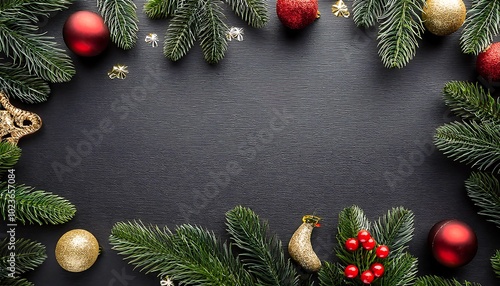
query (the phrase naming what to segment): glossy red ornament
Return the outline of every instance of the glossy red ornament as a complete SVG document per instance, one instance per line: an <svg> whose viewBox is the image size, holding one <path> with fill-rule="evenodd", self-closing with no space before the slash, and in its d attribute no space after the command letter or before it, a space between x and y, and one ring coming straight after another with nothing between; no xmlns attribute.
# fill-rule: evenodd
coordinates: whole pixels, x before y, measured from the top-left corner
<svg viewBox="0 0 500 286"><path fill-rule="evenodd" d="M96 56L102 53L107 48L110 37L110 32L103 19L99 14L89 11L78 11L69 16L63 27L63 37L67 46L71 51L80 56L89 57Z"/></svg>
<svg viewBox="0 0 500 286"><path fill-rule="evenodd" d="M371 284L373 281L375 277L371 270L367 270L363 272L362 273L360 277L362 282L366 284Z"/></svg>
<svg viewBox="0 0 500 286"><path fill-rule="evenodd" d="M436 260L443 265L452 268L462 266L470 262L474 257L478 248L478 244L476 235L472 229L464 222L457 220L445 220L435 224L431 229L428 236L428 242L431 248L432 253Z"/></svg>
<svg viewBox="0 0 500 286"><path fill-rule="evenodd" d="M385 270L383 264L379 263L373 263L370 268L370 269L375 277L377 277L377 278L382 276Z"/></svg>
<svg viewBox="0 0 500 286"><path fill-rule="evenodd" d="M476 70L481 76L487 80L496 81L500 81L500 42L497 42L490 45L486 50L482 52L477 56L476 65Z"/></svg>
<svg viewBox="0 0 500 286"><path fill-rule="evenodd" d="M345 245L346 249L350 251L354 251L358 249L359 245L359 243L357 239L354 238L350 238L346 240Z"/></svg>
<svg viewBox="0 0 500 286"><path fill-rule="evenodd" d="M389 254L390 250L389 249L386 245L379 245L376 250L376 256L380 258L386 258Z"/></svg>
<svg viewBox="0 0 500 286"><path fill-rule="evenodd" d="M362 243L366 242L370 237L371 239L371 234L366 230L360 230L357 235L358 241Z"/></svg>
<svg viewBox="0 0 500 286"><path fill-rule="evenodd" d="M357 277L357 276L359 272L358 268L354 265L347 265L344 271L345 278L346 277L350 279Z"/></svg>
<svg viewBox="0 0 500 286"><path fill-rule="evenodd" d="M367 250L371 250L375 248L376 244L375 240L374 239L370 237L369 239L362 243L363 248Z"/></svg>
<svg viewBox="0 0 500 286"><path fill-rule="evenodd" d="M276 12L278 17L282 24L291 29L300 29L304 28L314 22L318 17L318 0L277 0L276 5Z"/></svg>

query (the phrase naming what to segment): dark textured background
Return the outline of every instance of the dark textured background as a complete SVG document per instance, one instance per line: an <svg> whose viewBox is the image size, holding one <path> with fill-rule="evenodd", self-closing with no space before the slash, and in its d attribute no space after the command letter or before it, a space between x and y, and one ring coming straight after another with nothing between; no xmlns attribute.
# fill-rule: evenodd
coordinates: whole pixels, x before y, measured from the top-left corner
<svg viewBox="0 0 500 286"><path fill-rule="evenodd" d="M324 218L323 227L315 230L312 244L322 260L331 260L338 214L343 208L356 204L363 208L370 219L375 219L392 207L403 206L415 212L415 236L410 245L410 252L419 257L419 274L434 274L493 285L497 284L488 260L499 245L499 231L484 219L466 196L464 184L470 169L448 159L432 146L432 137L436 127L452 119L441 99L442 86L449 80L476 80L473 56L462 55L459 46L459 33L443 38L425 35L415 58L402 70L389 70L383 67L377 54L376 30L363 31L355 27L352 19L336 18L330 12L332 1L320 0L321 19L302 31L293 33L283 28L275 15L274 0L270 5L270 22L265 29L252 29L226 9L228 26L244 27L244 42L231 41L225 59L214 66L205 63L198 45L180 62L173 63L164 58L161 47L151 48L144 43L144 35L153 32L163 37L168 21L151 21L140 11L139 41L134 49L125 52L112 46L100 57L93 59L80 58L72 54L78 73L70 83L53 85L52 96L47 103L26 107L42 116L44 125L40 132L21 140L23 155L16 169L18 181L65 196L78 207L77 215L71 222L60 226L18 227L18 235L36 239L47 245L48 258L42 266L27 276L38 285L159 285L158 278L135 271L107 243L111 227L118 221L140 219L144 222L172 227L184 223L200 224L224 236L224 213L240 203L247 206L269 221L271 228L286 243L305 213L316 213ZM459 269L447 270L435 264L426 250L427 233L434 223L447 218L456 218L471 224L479 238L479 252L471 263ZM56 242L63 232L81 227L92 232L104 247L104 253L90 270L78 274L66 272L57 265L53 253ZM66 173L56 175L53 164L66 164L67 154L89 143L85 133L97 130L103 120L113 127L78 160L74 160ZM61 34L63 23L72 12L85 9L96 11L95 1L78 1L71 8L42 23L43 27L63 45ZM125 80L109 80L106 72L117 63L128 65L130 73ZM215 192L205 193L204 188L229 167L232 172ZM285 118L276 120L279 113ZM141 8L144 1L136 1Z"/></svg>

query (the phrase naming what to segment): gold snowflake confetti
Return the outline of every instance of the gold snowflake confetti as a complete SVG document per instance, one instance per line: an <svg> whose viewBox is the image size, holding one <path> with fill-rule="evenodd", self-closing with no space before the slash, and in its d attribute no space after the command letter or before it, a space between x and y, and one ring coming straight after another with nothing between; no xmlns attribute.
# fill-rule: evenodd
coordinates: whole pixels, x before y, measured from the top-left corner
<svg viewBox="0 0 500 286"><path fill-rule="evenodd" d="M334 4L332 6L332 12L335 16L340 17L348 18L350 15L350 13L347 6L343 1L344 0L339 0Z"/></svg>
<svg viewBox="0 0 500 286"><path fill-rule="evenodd" d="M243 41L243 35L244 33L243 28L233 27L232 26L226 34L226 36L227 40L232 41L230 40L235 39L238 41Z"/></svg>
<svg viewBox="0 0 500 286"><path fill-rule="evenodd" d="M158 46L158 43L159 39L157 34L155 33L149 33L145 38L145 42L151 45L153 48Z"/></svg>
<svg viewBox="0 0 500 286"><path fill-rule="evenodd" d="M121 79L125 79L128 73L129 73L127 68L128 68L127 66L118 64L118 65L113 66L112 70L108 72L108 75L110 79L116 79L114 78Z"/></svg>
<svg viewBox="0 0 500 286"><path fill-rule="evenodd" d="M160 285L163 286L173 286L175 285L173 281L168 277L163 278L160 282Z"/></svg>

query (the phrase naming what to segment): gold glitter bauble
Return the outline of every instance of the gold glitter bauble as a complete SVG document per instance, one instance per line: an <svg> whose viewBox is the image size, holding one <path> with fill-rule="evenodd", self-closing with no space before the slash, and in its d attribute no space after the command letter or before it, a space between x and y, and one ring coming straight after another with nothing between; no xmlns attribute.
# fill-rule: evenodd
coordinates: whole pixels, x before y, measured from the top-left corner
<svg viewBox="0 0 500 286"><path fill-rule="evenodd" d="M445 36L453 33L459 29L464 23L466 15L466 7L462 0L427 0L423 10L422 19L426 28L432 33L439 36Z"/></svg>
<svg viewBox="0 0 500 286"><path fill-rule="evenodd" d="M56 260L62 268L70 272L81 272L87 270L95 263L100 251L98 242L92 233L82 229L75 229L65 233L59 240L56 245L55 252Z"/></svg>

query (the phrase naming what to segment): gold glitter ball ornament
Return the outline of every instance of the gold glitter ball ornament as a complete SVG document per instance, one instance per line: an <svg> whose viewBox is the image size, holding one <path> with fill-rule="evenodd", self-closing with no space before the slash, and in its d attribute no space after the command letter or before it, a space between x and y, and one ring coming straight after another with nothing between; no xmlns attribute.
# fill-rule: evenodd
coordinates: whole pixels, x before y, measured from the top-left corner
<svg viewBox="0 0 500 286"><path fill-rule="evenodd" d="M56 244L55 252L56 260L62 268L70 272L81 272L90 268L95 262L100 252L99 243L92 233L82 229L75 229L64 233Z"/></svg>
<svg viewBox="0 0 500 286"><path fill-rule="evenodd" d="M422 19L427 30L436 35L441 36L445 36L456 32L464 23L466 16L466 6L462 0L427 0L423 8Z"/></svg>

